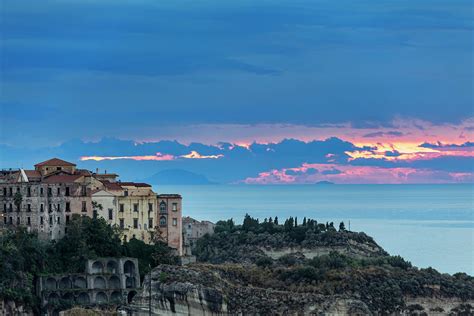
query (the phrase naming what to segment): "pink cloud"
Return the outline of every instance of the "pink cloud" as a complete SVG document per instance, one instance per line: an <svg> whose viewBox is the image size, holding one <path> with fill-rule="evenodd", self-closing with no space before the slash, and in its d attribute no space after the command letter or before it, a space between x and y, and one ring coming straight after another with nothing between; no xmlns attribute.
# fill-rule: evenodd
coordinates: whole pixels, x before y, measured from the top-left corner
<svg viewBox="0 0 474 316"><path fill-rule="evenodd" d="M156 153L155 155L130 156L84 156L80 158L81 161L94 160L94 161L113 160L124 160L147 161L170 161L175 160L179 158L188 159L219 159L225 156L221 154L217 155L202 155L195 151L191 151L189 154L178 156L176 156L169 154Z"/></svg>

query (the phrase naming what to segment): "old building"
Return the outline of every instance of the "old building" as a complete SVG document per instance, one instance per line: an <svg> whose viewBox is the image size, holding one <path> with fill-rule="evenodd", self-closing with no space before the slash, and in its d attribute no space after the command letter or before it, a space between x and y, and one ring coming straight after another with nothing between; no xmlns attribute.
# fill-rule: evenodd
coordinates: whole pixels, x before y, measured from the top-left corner
<svg viewBox="0 0 474 316"><path fill-rule="evenodd" d="M181 225L182 207L181 196L173 194L163 195L157 195L148 183L122 182L117 180L118 174L93 172L76 168L75 164L55 158L35 165L35 170L14 169L2 170L0 174L0 202L2 219L0 223L0 228L23 226L29 230L38 232L39 237L43 239L59 239L67 232L67 225L73 214L77 214L92 217L102 217L111 225L116 225L122 229L124 241L135 237L148 243L160 237L180 254L182 254L182 240Z"/></svg>
<svg viewBox="0 0 474 316"><path fill-rule="evenodd" d="M161 235L161 237L165 239L169 246L177 250L180 257L183 253L182 226L182 197L177 194L158 194L158 206L159 228Z"/></svg>
<svg viewBox="0 0 474 316"><path fill-rule="evenodd" d="M213 234L214 230L215 224L209 221L199 221L194 219L190 217L183 217L182 222L183 227L182 232L183 230L184 244L184 248L187 255L191 255L192 248L194 247L196 241L200 238L206 234Z"/></svg>
<svg viewBox="0 0 474 316"><path fill-rule="evenodd" d="M121 258L100 258L87 261L85 267L85 273L65 274L53 274L40 276L37 280L37 293L41 300L41 306L47 308L55 305L61 300L72 305L86 305L115 304L119 305L130 302L136 293L140 286L140 278L137 258L131 258L123 257Z"/></svg>

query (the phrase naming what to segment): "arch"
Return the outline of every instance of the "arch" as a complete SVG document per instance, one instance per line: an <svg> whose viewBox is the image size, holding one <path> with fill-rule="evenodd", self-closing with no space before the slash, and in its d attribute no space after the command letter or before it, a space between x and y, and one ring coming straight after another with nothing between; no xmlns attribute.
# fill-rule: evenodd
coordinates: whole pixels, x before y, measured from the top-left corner
<svg viewBox="0 0 474 316"><path fill-rule="evenodd" d="M127 295L127 302L130 304L132 301L134 297L137 293L136 291L130 291Z"/></svg>
<svg viewBox="0 0 474 316"><path fill-rule="evenodd" d="M162 203L161 201L159 207L160 209L160 213L167 213L167 206L166 202L162 201Z"/></svg>
<svg viewBox="0 0 474 316"><path fill-rule="evenodd" d="M136 288L136 281L134 277L127 277L126 280L126 288Z"/></svg>
<svg viewBox="0 0 474 316"><path fill-rule="evenodd" d="M122 300L122 296L120 292L118 291L113 291L110 296L110 302L117 303L121 302Z"/></svg>
<svg viewBox="0 0 474 316"><path fill-rule="evenodd" d="M162 226L162 227L167 225L167 220L165 216L161 216L159 222L160 226Z"/></svg>
<svg viewBox="0 0 474 316"><path fill-rule="evenodd" d="M98 292L95 297L95 302L96 304L100 304L107 303L108 301L107 295L103 292Z"/></svg>
<svg viewBox="0 0 474 316"><path fill-rule="evenodd" d="M121 288L121 285L120 278L116 276L111 276L108 281L109 288L113 289L120 288Z"/></svg>
<svg viewBox="0 0 474 316"><path fill-rule="evenodd" d="M63 277L59 282L59 288L62 289L68 289L72 288L71 279L70 281L69 277Z"/></svg>
<svg viewBox="0 0 474 316"><path fill-rule="evenodd" d="M98 261L95 261L92 265L92 271L90 272L95 273L103 273L104 266L103 266L102 262Z"/></svg>
<svg viewBox="0 0 474 316"><path fill-rule="evenodd" d="M51 277L50 277L46 279L45 284L45 289L49 290L53 290L57 289L57 283L55 279Z"/></svg>
<svg viewBox="0 0 474 316"><path fill-rule="evenodd" d="M105 289L106 287L106 282L104 278L100 276L98 276L94 278L94 286L92 286L96 289Z"/></svg>
<svg viewBox="0 0 474 316"><path fill-rule="evenodd" d="M83 289L87 288L87 280L83 277L79 276L74 279L74 288L78 288Z"/></svg>
<svg viewBox="0 0 474 316"><path fill-rule="evenodd" d="M83 304L88 304L90 303L90 299L89 295L85 292L82 292L77 296L76 301L79 304L85 305Z"/></svg>
<svg viewBox="0 0 474 316"><path fill-rule="evenodd" d="M48 302L49 304L59 302L59 295L55 293L51 293L48 297Z"/></svg>
<svg viewBox="0 0 474 316"><path fill-rule="evenodd" d="M62 297L63 300L72 301L70 302L74 301L74 295L70 292L68 292L62 295Z"/></svg>
<svg viewBox="0 0 474 316"><path fill-rule="evenodd" d="M116 274L118 271L118 266L116 261L112 260L107 263L107 273Z"/></svg>
<svg viewBox="0 0 474 316"><path fill-rule="evenodd" d="M124 264L123 269L124 267L124 274L127 274L131 276L135 275L135 265L131 260L127 260Z"/></svg>

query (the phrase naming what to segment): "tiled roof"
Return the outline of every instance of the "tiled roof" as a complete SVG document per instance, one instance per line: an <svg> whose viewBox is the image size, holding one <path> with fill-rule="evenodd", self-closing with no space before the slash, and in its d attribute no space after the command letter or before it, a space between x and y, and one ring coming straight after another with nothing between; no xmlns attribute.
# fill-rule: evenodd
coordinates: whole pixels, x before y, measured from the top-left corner
<svg viewBox="0 0 474 316"><path fill-rule="evenodd" d="M53 158L46 161L41 162L35 165L35 167L40 166L76 166L76 164L71 163L57 158Z"/></svg>
<svg viewBox="0 0 474 316"><path fill-rule="evenodd" d="M146 183L142 183L128 182L119 182L117 183L121 185L122 186L126 186L143 187L151 187L151 185Z"/></svg>
<svg viewBox="0 0 474 316"><path fill-rule="evenodd" d="M24 170L25 173L28 178L41 178L41 173L39 171L33 170Z"/></svg>
<svg viewBox="0 0 474 316"><path fill-rule="evenodd" d="M60 175L53 175L43 180L44 183L73 183L83 175L66 175L62 174Z"/></svg>
<svg viewBox="0 0 474 316"><path fill-rule="evenodd" d="M158 194L158 196L157 194L158 198L177 198L181 199L182 198L181 195L177 194Z"/></svg>
<svg viewBox="0 0 474 316"><path fill-rule="evenodd" d="M102 182L106 188L106 189L111 190L123 190L123 188L117 183L113 183L105 180L103 181Z"/></svg>

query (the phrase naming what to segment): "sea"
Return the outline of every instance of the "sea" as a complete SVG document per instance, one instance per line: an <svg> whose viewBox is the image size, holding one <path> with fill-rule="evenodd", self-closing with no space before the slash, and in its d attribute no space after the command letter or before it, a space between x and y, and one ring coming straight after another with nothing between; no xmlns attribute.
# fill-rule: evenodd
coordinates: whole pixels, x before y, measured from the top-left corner
<svg viewBox="0 0 474 316"><path fill-rule="evenodd" d="M364 232L373 237L377 243L392 255L400 255L417 267L423 268L432 267L443 273L464 272L474 276L474 184L422 185L357 185L318 184L314 185L206 185L154 186L155 192L162 193L180 193L183 197L183 216L190 216L196 219L215 221L232 218L240 224L246 213L261 220L265 218L278 216L280 222L290 216L298 218L300 224L304 217L314 219L320 222L334 222L337 228L341 220L349 230Z"/></svg>

